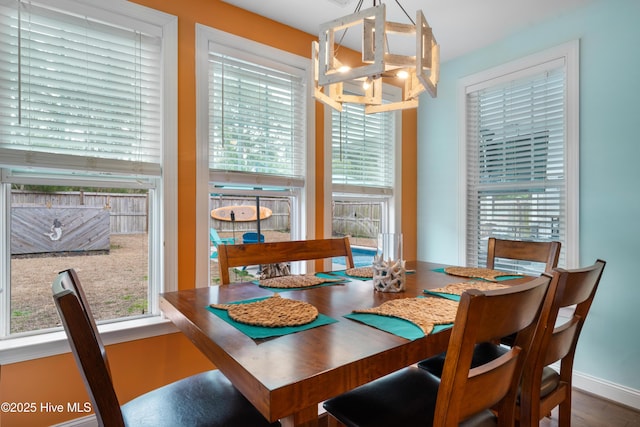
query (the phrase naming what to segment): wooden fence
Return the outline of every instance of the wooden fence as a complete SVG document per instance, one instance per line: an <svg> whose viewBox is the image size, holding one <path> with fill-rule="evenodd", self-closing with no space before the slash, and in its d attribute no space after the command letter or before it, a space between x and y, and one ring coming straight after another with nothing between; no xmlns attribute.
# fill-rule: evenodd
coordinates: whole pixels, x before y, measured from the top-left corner
<svg viewBox="0 0 640 427"><path fill-rule="evenodd" d="M55 208L82 206L103 209L109 213L109 233L114 234L127 234L146 233L148 229L149 196L145 194L87 192L58 192L52 193L12 190L12 206L17 207L25 206ZM333 234L375 238L380 231L381 223L381 203L370 202L336 201L333 205ZM269 208L273 212L271 217L260 222L261 230L270 231L290 231L291 208L289 198L260 197L260 206ZM232 197L228 196L218 197L210 197L209 210L224 206L247 205L256 206L256 197ZM238 232L256 231L257 226L256 222L228 222L211 219L211 226L219 231L230 232L234 230Z"/></svg>
<svg viewBox="0 0 640 427"><path fill-rule="evenodd" d="M40 207L53 208L76 207L87 207L103 209L109 213L109 232L113 234L129 234L146 233L148 229L148 216L149 196L145 194L113 193L85 192L58 192L52 193L12 190L12 207Z"/></svg>
<svg viewBox="0 0 640 427"><path fill-rule="evenodd" d="M334 235L348 235L356 237L376 238L381 231L381 217L382 211L380 202L335 201L333 204L333 217L332 226Z"/></svg>

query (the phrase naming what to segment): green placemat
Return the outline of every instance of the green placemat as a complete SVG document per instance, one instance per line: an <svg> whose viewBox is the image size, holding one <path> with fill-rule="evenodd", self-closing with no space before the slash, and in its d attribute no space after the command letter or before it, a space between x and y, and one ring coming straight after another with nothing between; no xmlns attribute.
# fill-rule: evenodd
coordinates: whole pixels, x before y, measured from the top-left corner
<svg viewBox="0 0 640 427"><path fill-rule="evenodd" d="M334 271L326 273L323 274L325 274L344 277L354 280L366 281L370 281L373 279L369 277L363 277L351 276L347 274L346 275L346 270L337 270L339 271ZM415 274L415 270L408 270L410 271L406 271L406 274Z"/></svg>
<svg viewBox="0 0 640 427"><path fill-rule="evenodd" d="M500 276L496 278L496 281L502 281L515 279L524 277L524 275L511 275L507 276ZM445 269L446 268L437 268L432 270L432 271L441 273L446 274ZM477 280L481 280L488 281L488 280L481 278L473 278L471 279ZM452 276L455 277L464 277L462 276Z"/></svg>
<svg viewBox="0 0 640 427"><path fill-rule="evenodd" d="M310 289L327 286L338 285L347 283L347 280L343 280L339 281L323 283L316 285L304 287L288 288L276 288L272 287L262 286L258 280L255 280L251 282L267 290L274 292L281 292L299 290L303 290ZM326 273L317 273L314 275L321 278L332 279L336 279L336 277L330 274Z"/></svg>
<svg viewBox="0 0 640 427"><path fill-rule="evenodd" d="M414 340L425 336L424 332L412 322L398 318L374 314L362 313L351 313L344 316L343 317L360 322L367 325L404 338L410 340ZM448 324L444 325L435 325L432 334L454 326L453 324Z"/></svg>
<svg viewBox="0 0 640 427"><path fill-rule="evenodd" d="M346 274L346 270L339 270L337 271L332 271L324 274L326 274L334 276L338 276L343 277L353 280L366 281L369 281L373 279L371 278L363 277L351 276Z"/></svg>
<svg viewBox="0 0 640 427"><path fill-rule="evenodd" d="M444 293L440 292L433 292L426 289L422 291L426 294L439 297L448 299L456 301L460 301L460 295Z"/></svg>
<svg viewBox="0 0 640 427"><path fill-rule="evenodd" d="M304 325L289 327L264 327L244 324L235 321L229 317L227 310L218 309L207 306L207 310L211 312L249 337L255 339L271 338L290 334L337 322L338 321L325 315L321 314L312 322ZM269 297L232 302L239 304L260 301Z"/></svg>

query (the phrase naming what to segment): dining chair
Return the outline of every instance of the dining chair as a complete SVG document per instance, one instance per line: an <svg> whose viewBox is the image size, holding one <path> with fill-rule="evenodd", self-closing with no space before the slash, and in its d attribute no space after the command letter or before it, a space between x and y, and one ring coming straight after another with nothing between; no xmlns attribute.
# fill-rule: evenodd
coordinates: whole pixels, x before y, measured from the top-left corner
<svg viewBox="0 0 640 427"><path fill-rule="evenodd" d="M250 265L276 264L285 262L315 260L337 257L345 257L346 263L346 268L354 268L353 257L348 237L342 238L305 240L227 245L218 245L218 254L220 281L222 285L230 283L229 268Z"/></svg>
<svg viewBox="0 0 640 427"><path fill-rule="evenodd" d="M544 272L551 274L552 270L557 266L561 249L561 243L557 241L538 242L536 241L524 241L501 239L491 237L488 239L487 254L487 260L486 264L487 268L492 269L496 268L500 260L496 261L497 258L507 260L526 261L544 263Z"/></svg>
<svg viewBox="0 0 640 427"><path fill-rule="evenodd" d="M326 401L323 406L330 415L330 425L345 425L350 427L415 426L512 426L514 422L516 393L526 355L531 343L541 308L550 280L549 276L543 275L522 285L491 291L470 290L462 294L449 341L443 373L441 378L415 366L408 367L366 384ZM516 332L516 344L497 359L471 369L471 359L476 344L492 340ZM492 410L497 410L497 417Z"/></svg>
<svg viewBox="0 0 640 427"><path fill-rule="evenodd" d="M551 414L552 408L559 407L559 427L570 427L571 418L572 367L578 339L598 287L606 262L598 259L594 264L588 267L573 270L555 269L543 307L538 328L529 355L525 364L522 381L520 385L516 418L521 426L538 426L541 419ZM509 347L486 342L476 346L472 360L472 366L477 366L495 359L505 353ZM441 354L419 362L418 366L437 376L442 375L445 354ZM559 371L550 366L559 361ZM569 310L570 315L566 315L562 312Z"/></svg>
<svg viewBox="0 0 640 427"><path fill-rule="evenodd" d="M571 426L572 383L573 364L578 340L593 301L606 264L603 260L598 259L593 265L584 268L568 270L556 269L557 287L547 319L535 340L532 354L525 367L519 399L520 410L515 414L519 416L520 426L538 426L541 419L550 414L553 408L559 407L558 427L567 427ZM560 366L558 371L549 365L556 363Z"/></svg>
<svg viewBox="0 0 640 427"><path fill-rule="evenodd" d="M217 370L197 374L172 383L146 393L120 406L113 384L107 354L77 275L73 268L59 273L52 285L53 298L68 337L69 343L91 401L100 426L117 427L126 425L133 426L217 426L221 427L234 426L256 427L261 426L279 426L279 423L269 423L231 383L226 377Z"/></svg>

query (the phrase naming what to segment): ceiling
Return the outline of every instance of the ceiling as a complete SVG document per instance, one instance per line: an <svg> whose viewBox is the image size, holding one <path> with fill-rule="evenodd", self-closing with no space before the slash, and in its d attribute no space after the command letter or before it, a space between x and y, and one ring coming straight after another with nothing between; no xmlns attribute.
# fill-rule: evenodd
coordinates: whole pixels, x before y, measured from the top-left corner
<svg viewBox="0 0 640 427"><path fill-rule="evenodd" d="M595 0L399 0L400 4L415 22L415 11L421 9L433 32L436 39L440 45L441 61L446 61L483 47L510 35L514 32L588 4ZM311 34L317 34L320 24L351 14L355 11L358 0L224 0L223 1ZM381 1L386 4L387 22L412 23L395 1ZM404 54L415 49L415 42L410 37L402 37L388 42L393 53ZM342 44L360 52L360 29L352 26L353 30L345 32ZM362 10L373 6L373 1L363 0ZM337 37L343 36L339 32Z"/></svg>

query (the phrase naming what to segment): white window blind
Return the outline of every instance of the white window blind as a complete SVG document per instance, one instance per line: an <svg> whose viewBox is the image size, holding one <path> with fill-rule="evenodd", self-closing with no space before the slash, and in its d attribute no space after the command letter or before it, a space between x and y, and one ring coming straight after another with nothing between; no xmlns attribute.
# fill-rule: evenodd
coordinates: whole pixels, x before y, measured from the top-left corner
<svg viewBox="0 0 640 427"><path fill-rule="evenodd" d="M369 188L371 192L381 194L391 194L394 182L395 113L389 112L365 115L364 106L357 104L344 104L342 113L332 109L332 181L335 191L353 192L357 193L362 192L364 188Z"/></svg>
<svg viewBox="0 0 640 427"><path fill-rule="evenodd" d="M485 266L487 241L488 237L538 241L558 240L564 242L566 238L565 115L565 67L561 64L554 68L492 87L488 85L481 89L467 92L467 174L468 196L467 225L467 261L469 265ZM539 265L497 265L497 267L525 272L540 272Z"/></svg>
<svg viewBox="0 0 640 427"><path fill-rule="evenodd" d="M306 131L305 123L306 115L305 85L302 73L294 74L267 66L216 52L210 46L209 59L209 163L213 181L230 181L245 184L282 185L300 187L304 184Z"/></svg>
<svg viewBox="0 0 640 427"><path fill-rule="evenodd" d="M16 166L29 166L39 162L56 168L108 172L132 171L138 174L159 175L161 170L161 92L160 87L161 39L156 35L151 35L117 25L106 24L88 16L79 16L17 1L10 7L0 6L0 41L2 52L0 56L0 152Z"/></svg>

